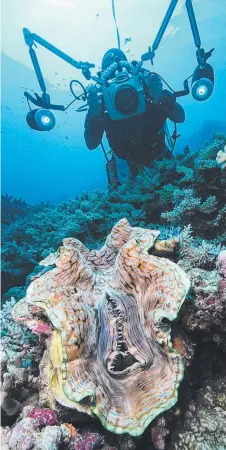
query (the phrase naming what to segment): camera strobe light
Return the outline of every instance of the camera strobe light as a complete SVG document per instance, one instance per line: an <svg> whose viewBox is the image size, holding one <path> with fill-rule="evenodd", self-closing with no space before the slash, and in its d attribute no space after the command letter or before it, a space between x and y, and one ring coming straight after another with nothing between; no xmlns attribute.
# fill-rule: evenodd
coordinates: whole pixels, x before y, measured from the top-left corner
<svg viewBox="0 0 226 450"><path fill-rule="evenodd" d="M204 101L208 99L211 95L213 91L214 87L214 72L212 66L206 63L203 67L199 66L195 69L192 80L192 87L191 92L194 99L198 101Z"/></svg>
<svg viewBox="0 0 226 450"><path fill-rule="evenodd" d="M49 131L53 129L56 123L55 118L53 114L50 110L41 108L43 109L37 109L29 111L29 112L26 117L26 120L30 128L31 128L37 131Z"/></svg>

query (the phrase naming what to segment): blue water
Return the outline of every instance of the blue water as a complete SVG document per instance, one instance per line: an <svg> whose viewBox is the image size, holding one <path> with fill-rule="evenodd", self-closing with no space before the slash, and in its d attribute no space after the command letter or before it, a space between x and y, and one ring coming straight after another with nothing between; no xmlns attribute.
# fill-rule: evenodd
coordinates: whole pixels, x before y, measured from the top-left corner
<svg viewBox="0 0 226 450"><path fill-rule="evenodd" d="M63 25L54 34L54 11L50 9L50 0L45 2L46 8L39 18L37 4L32 16L32 9L25 0L23 12L17 4L18 11L18 25L14 15L9 14L12 1L5 3L3 10L3 25L2 68L2 191L33 204L42 200L56 203L73 197L83 191L106 187L105 160L100 148L90 153L86 148L83 136L83 125L86 113L76 113L74 106L66 112L56 113L57 125L53 131L46 133L36 132L29 129L26 123L27 103L23 96L24 89L40 91L29 61L28 49L23 42L22 26L26 26L35 32L43 31L43 37L47 37L52 43L60 46L62 40L62 51L67 43L71 45L70 36L74 36L78 55L74 52L71 56L85 60L91 60L90 44L94 55L94 62L99 66L102 56L100 46L106 51L105 36L106 29L101 25L93 35L91 27L81 35L81 29L76 35L76 30ZM210 137L212 132L226 131L226 81L225 77L226 67L226 5L224 0L195 2L195 9L197 16L203 45L206 51L215 46L211 62L215 70L216 80L214 92L210 99L203 103L198 103L191 96L180 99L186 111L186 122L178 127L178 131L182 135L178 142L176 150L180 151L187 144L194 148ZM184 78L190 75L196 66L195 49L185 10L183 7L181 12L172 19L173 28L178 31L170 34L164 38L156 54L154 69L158 72L177 90L181 89ZM147 18L151 5L147 0L140 1L139 18L134 15L133 8L137 7L137 2L127 1L123 6L118 4L118 21L122 31L121 41L125 40L127 30L132 39L131 46L137 46L143 54L147 50L147 43L151 44L148 31L155 22L151 14ZM58 73L60 67L59 79L54 85L54 75L46 80L53 103L67 104L71 99L68 88L62 86L70 81L67 64L62 65L58 59L39 47L36 53L40 56L43 73ZM106 5L99 1L95 6L87 10L87 24L93 17L101 21L102 8L104 16ZM110 46L115 45L115 32L109 8L109 21L113 32L106 39ZM159 23L168 2L163 0L158 18ZM81 77L77 70L70 68L70 77ZM77 20L79 20L79 12L82 5L78 1ZM46 10L49 14L46 18L48 25L43 24ZM142 20L145 29L142 41ZM80 43L84 53L81 55ZM120 17L120 8L124 8ZM82 45L83 38L86 45ZM139 21L139 30L136 28ZM152 68L148 62L147 67ZM43 7L42 1L39 8Z"/></svg>

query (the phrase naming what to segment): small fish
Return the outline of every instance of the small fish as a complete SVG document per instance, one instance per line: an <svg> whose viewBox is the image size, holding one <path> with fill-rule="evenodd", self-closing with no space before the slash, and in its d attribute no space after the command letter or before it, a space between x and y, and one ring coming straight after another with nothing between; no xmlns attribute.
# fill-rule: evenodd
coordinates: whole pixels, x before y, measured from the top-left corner
<svg viewBox="0 0 226 450"><path fill-rule="evenodd" d="M131 37L127 37L126 39L125 37L124 44L125 46L127 43L132 41L132 38Z"/></svg>
<svg viewBox="0 0 226 450"><path fill-rule="evenodd" d="M130 53L130 49L126 49L125 51L126 53Z"/></svg>
<svg viewBox="0 0 226 450"><path fill-rule="evenodd" d="M99 17L100 14L98 13L96 13L96 17Z"/></svg>

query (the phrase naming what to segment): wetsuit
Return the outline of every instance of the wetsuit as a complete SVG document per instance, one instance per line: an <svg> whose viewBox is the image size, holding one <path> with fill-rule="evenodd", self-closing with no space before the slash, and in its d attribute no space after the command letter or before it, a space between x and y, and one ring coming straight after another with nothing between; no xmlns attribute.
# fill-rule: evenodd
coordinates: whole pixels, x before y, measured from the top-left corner
<svg viewBox="0 0 226 450"><path fill-rule="evenodd" d="M147 108L145 112L139 115L120 120L111 120L108 114L104 113L99 116L92 116L88 111L85 122L85 132L84 134L87 147L91 150L96 148L100 143L105 132L110 146L115 154L121 159L125 159L136 164L142 164L146 166L150 165L152 161L158 157L170 156L171 154L165 143L165 135L163 129L164 123L168 117L177 122L184 122L184 112L181 106L176 103L174 107L176 116L172 119L172 112L154 103L147 103Z"/></svg>

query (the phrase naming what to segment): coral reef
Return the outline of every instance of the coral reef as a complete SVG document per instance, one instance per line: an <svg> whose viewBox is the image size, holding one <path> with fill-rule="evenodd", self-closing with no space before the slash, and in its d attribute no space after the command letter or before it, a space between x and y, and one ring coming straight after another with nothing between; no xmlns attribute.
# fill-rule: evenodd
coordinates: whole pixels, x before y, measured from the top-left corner
<svg viewBox="0 0 226 450"><path fill-rule="evenodd" d="M10 196L6 195L2 195L1 206L2 219L2 223L8 225L19 218L26 215L32 208L24 201L21 199L16 199L11 196Z"/></svg>
<svg viewBox="0 0 226 450"><path fill-rule="evenodd" d="M219 253L215 270L210 271L202 269L194 268L187 271L190 277L191 283L190 297L191 301L186 303L181 313L181 321L184 329L192 333L206 333L206 339L213 340L226 352L226 330L225 326L226 322L226 251L224 250Z"/></svg>
<svg viewBox="0 0 226 450"><path fill-rule="evenodd" d="M156 161L151 168L139 174L135 182L126 182L117 188L87 193L54 207L47 203L33 206L7 196L2 197L3 229L3 248L2 253L3 291L12 288L2 296L1 328L2 342L1 360L2 418L1 441L2 449L65 450L222 450L226 448L225 436L226 310L226 193L226 176L222 152L226 144L225 135L215 135L214 140L195 151L187 148L172 161ZM114 224L123 216L128 218L132 227L124 220L114 228L104 244L104 238ZM112 434L107 428L115 433L122 432L122 414L129 434ZM190 279L190 289L185 298L187 283ZM167 304L170 297L171 306L167 312ZM129 414L133 410L134 424Z"/></svg>
<svg viewBox="0 0 226 450"><path fill-rule="evenodd" d="M169 434L169 430L167 429L166 420L162 417L157 421L156 425L151 428L151 435L152 441L156 450L165 450L166 444L165 439L168 434Z"/></svg>
<svg viewBox="0 0 226 450"><path fill-rule="evenodd" d="M178 386L183 376L183 363L179 353L172 346L170 339L170 327L168 322L176 318L189 288L189 279L181 268L173 262L158 255L173 253L179 242L174 238L164 241L157 241L160 232L131 226L125 218L114 226L103 247L99 250L89 251L81 242L73 238L64 239L62 247L42 261L42 265L55 264L55 268L34 280L27 289L26 297L18 302L13 308L13 317L18 320L34 324L41 309L53 326L53 332L49 342L49 367L47 374L52 392L57 401L61 404L98 417L106 429L119 434L128 433L133 436L140 435L152 420L163 411L173 406L177 400Z"/></svg>
<svg viewBox="0 0 226 450"><path fill-rule="evenodd" d="M193 238L191 227L187 227L181 232L170 230L165 235L159 231L145 230L145 240L136 228L132 228L124 221L123 233L116 227L108 238L103 248L97 251L90 251L76 239L68 238L63 241L63 247L41 261L41 271L37 270L27 291L21 288L13 288L5 297L2 314L2 338L3 344L2 361L3 417L2 444L4 449L31 448L38 450L51 448L88 450L96 448L105 450L142 449L152 450L180 448L186 449L185 442L190 443L195 449L199 442L207 442L203 438L207 439L203 429L192 442L190 423L186 419L192 410L194 419L199 425L199 407L195 406L198 387L201 396L204 381L212 385L214 378L225 366L225 358L220 357L226 348L225 329L226 313L225 309L226 287L226 252L218 245L197 241ZM81 299L84 295L83 284L89 282L89 275L93 272L98 283L94 284L93 295L86 296L85 312L93 310L95 318L105 310L98 308L99 298L104 289L104 283L98 288L102 272L109 271L107 286L111 281L111 261L119 260L119 255L131 240L137 239L135 248L129 250L135 265L136 257L134 251L141 246L141 257L145 251L145 243L148 236L148 257L179 262L180 267L186 271L191 281L191 288L181 308L177 321L172 324L171 339L172 345L183 358L186 369L178 404L155 418L142 437L137 441L124 435L115 435L115 440L108 436L104 430L92 425L87 425L88 416L58 403L52 393L50 380L52 375L49 355L51 351L58 371L61 366L59 359L60 346L51 345L52 333L60 333L61 322L48 311L43 315L43 302L46 298L45 284L41 280L48 280L48 293L56 294L51 274L64 274L63 284L55 297L53 311L58 311L61 319L63 310L59 308L62 295L66 295L66 299L76 298L76 310L73 310L73 318L84 315ZM82 338L82 330L87 338L85 322L75 321L77 331L76 338ZM169 332L169 325L162 320L159 338L166 337ZM19 321L15 323L11 315L18 307L20 311ZM132 265L130 269L135 277L144 266L136 267ZM77 263L82 260L82 267L70 264L77 251ZM212 440L219 431L220 446L222 444L221 429L217 428L211 435ZM94 405L81 399L80 406L86 408ZM64 282L68 286L68 275L73 284L65 293ZM17 302L26 294L26 299L17 303L14 298L9 300L11 294L15 295ZM121 281L127 286L128 274ZM222 420L217 415L214 408L213 415L217 420ZM85 340L79 343L85 352ZM92 270L87 272L87 260ZM115 324L115 333L121 332ZM165 241L159 236L170 237ZM72 347L67 345L70 356ZM32 304L31 298L35 298L35 305ZM95 335L95 328L89 331ZM76 280L76 272L81 277ZM113 253L113 259L107 260ZM209 404L209 415L212 408ZM67 333L72 329L68 326ZM73 333L69 338L74 339ZM114 275L113 286L116 281Z"/></svg>
<svg viewBox="0 0 226 450"><path fill-rule="evenodd" d="M219 277L220 277L218 286L219 294L220 299L222 304L225 303L226 303L226 250L224 250L219 253L218 257Z"/></svg>
<svg viewBox="0 0 226 450"><path fill-rule="evenodd" d="M35 336L27 327L15 322L10 314L17 301L13 298L3 305L1 313L1 375L1 407L3 411L3 416L13 416L20 412L22 406L27 400L38 392L37 365L41 359L45 342Z"/></svg>
<svg viewBox="0 0 226 450"><path fill-rule="evenodd" d="M8 442L9 450L20 450L21 448L24 450L28 450L32 448L36 450L57 450L60 444L64 442L68 442L71 438L74 433L74 429L67 426L69 424L53 425L53 424L42 427L43 423L40 419L41 417L41 409L39 414L37 418L26 417L19 421L15 426L10 434ZM48 419L45 413L42 414L45 416L46 425L48 423Z"/></svg>
<svg viewBox="0 0 226 450"><path fill-rule="evenodd" d="M154 224L162 224L160 228L164 237L168 233L179 234L181 228L190 224L196 236L209 240L216 245L226 245L226 234L224 226L226 219L226 170L222 171L216 161L216 155L226 144L225 136L217 134L212 142L195 151L186 148L183 154L176 155L173 161L166 160L156 161L151 169L147 169L137 177L135 183L127 182L115 189L85 193L74 199L60 204L55 207L47 204L41 204L35 207L26 208L22 207L24 215L14 214L15 207L12 200L3 199L8 206L7 218L3 224L2 280L4 292L15 285L24 285L26 276L37 266L38 262L61 245L62 239L68 236L74 237L82 241L88 247L100 247L109 229L123 216L127 218L133 226L159 229ZM10 204L13 209L10 213ZM165 221L166 227L162 227Z"/></svg>
<svg viewBox="0 0 226 450"><path fill-rule="evenodd" d="M57 416L56 412L48 408L43 408L41 409L35 408L30 411L29 412L27 416L35 420L36 423L38 427L40 427L46 425L56 425L57 421Z"/></svg>
<svg viewBox="0 0 226 450"><path fill-rule="evenodd" d="M198 392L196 400L191 402L185 414L183 426L179 428L173 437L170 447L170 450L220 450L224 450L226 447L226 436L225 432L226 426L226 382L225 378L220 378L207 384L203 389Z"/></svg>
<svg viewBox="0 0 226 450"><path fill-rule="evenodd" d="M223 150L219 150L219 152L217 154L216 161L220 166L223 170L224 169L226 168L226 145L225 145Z"/></svg>

